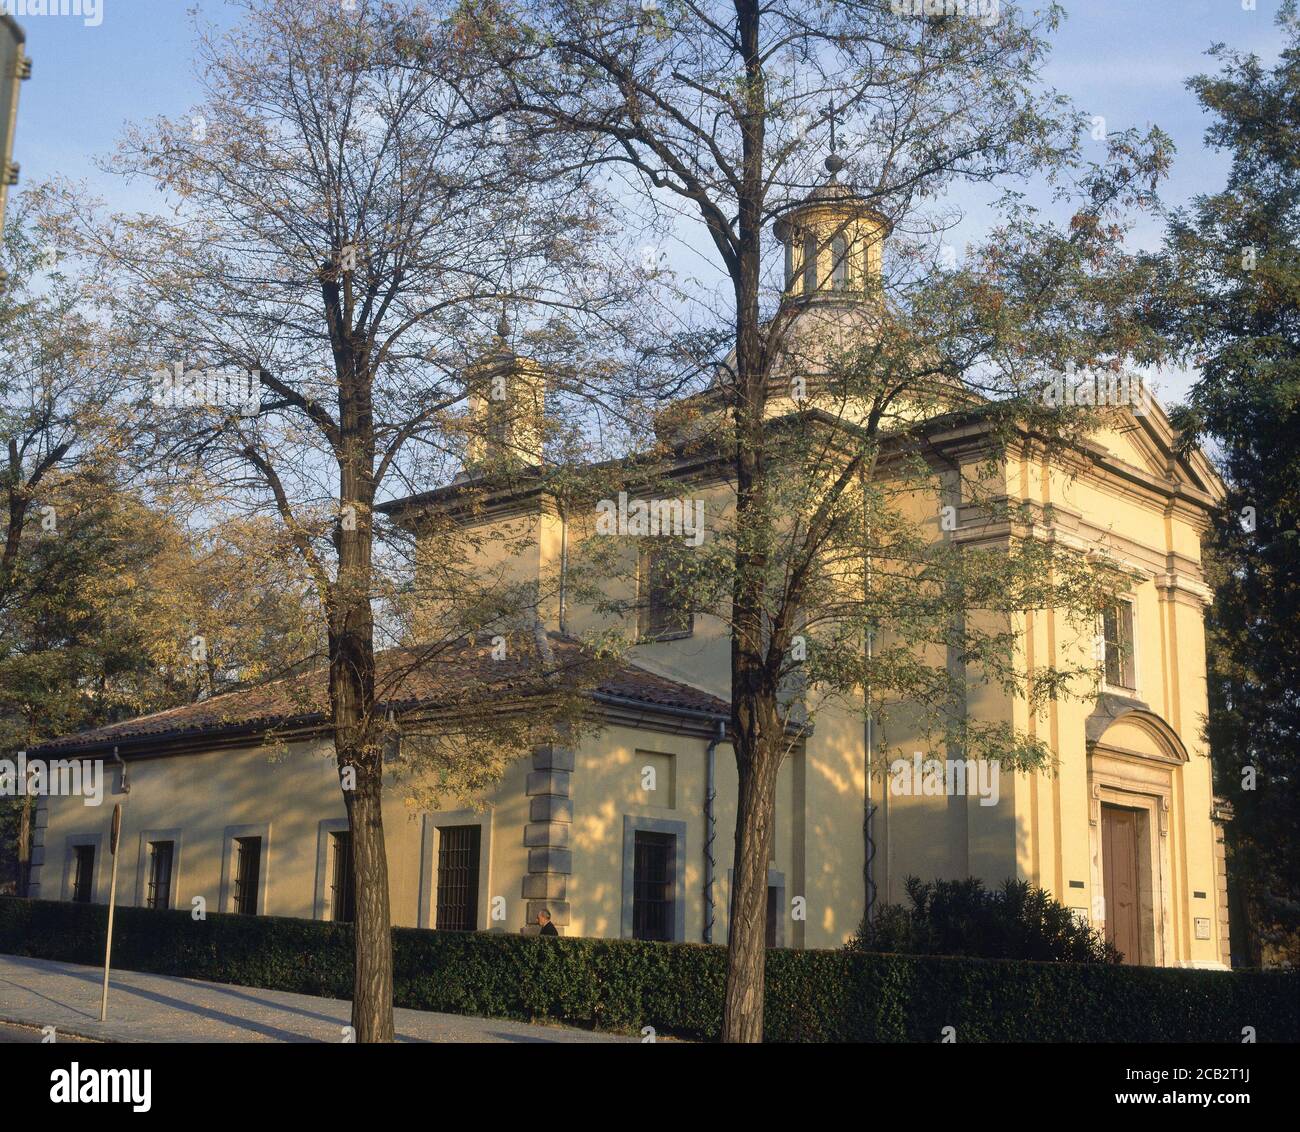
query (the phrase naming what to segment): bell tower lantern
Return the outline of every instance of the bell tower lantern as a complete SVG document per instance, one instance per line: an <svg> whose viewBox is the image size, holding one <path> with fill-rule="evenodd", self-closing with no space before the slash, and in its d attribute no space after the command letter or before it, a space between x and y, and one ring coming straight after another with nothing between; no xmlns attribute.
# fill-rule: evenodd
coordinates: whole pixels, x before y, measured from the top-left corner
<svg viewBox="0 0 1300 1132"><path fill-rule="evenodd" d="M891 229L888 220L837 179L845 163L834 151L824 161L830 178L777 220L773 232L784 246L785 272L783 296L786 301L833 301L860 300L877 289L880 281L882 244Z"/></svg>
<svg viewBox="0 0 1300 1132"><path fill-rule="evenodd" d="M471 465L497 464L536 465L541 463L544 431L544 377L540 366L533 360L518 356L509 344L512 332L508 317L503 310L498 324L495 347L467 371L467 382L469 393L469 434L467 446L467 463Z"/></svg>

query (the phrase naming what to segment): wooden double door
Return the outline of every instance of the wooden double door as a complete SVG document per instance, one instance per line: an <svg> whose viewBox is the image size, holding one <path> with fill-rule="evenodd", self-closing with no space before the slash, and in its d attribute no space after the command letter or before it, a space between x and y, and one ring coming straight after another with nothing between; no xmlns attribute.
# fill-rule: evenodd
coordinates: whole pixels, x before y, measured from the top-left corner
<svg viewBox="0 0 1300 1132"><path fill-rule="evenodd" d="M1101 808L1102 858L1105 909L1105 937L1122 953L1125 964L1138 964L1141 960L1141 922L1144 897L1140 861L1141 811L1103 804Z"/></svg>

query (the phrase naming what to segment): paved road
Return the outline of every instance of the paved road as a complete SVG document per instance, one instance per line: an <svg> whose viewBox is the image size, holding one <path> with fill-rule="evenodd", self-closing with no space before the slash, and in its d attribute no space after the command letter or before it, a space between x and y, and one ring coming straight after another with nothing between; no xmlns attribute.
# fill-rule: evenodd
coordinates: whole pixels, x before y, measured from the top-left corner
<svg viewBox="0 0 1300 1132"><path fill-rule="evenodd" d="M7 1026L0 1042L39 1040L41 1027L54 1025L61 1041L73 1034L104 1041L232 1042L341 1042L351 1012L347 1001L124 971L112 973L107 1023L98 1023L102 971L96 968L0 954L0 1024L19 1022L35 1028L31 1039L10 1033L18 1028ZM593 1033L585 1030L401 1009L394 1011L399 1042L511 1043L515 1042L564 1043L638 1041L636 1037Z"/></svg>

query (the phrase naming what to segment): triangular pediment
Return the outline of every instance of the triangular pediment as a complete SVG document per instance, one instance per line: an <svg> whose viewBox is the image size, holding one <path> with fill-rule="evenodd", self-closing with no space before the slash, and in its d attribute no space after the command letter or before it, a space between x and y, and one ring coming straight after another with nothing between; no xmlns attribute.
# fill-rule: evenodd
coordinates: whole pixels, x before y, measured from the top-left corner
<svg viewBox="0 0 1300 1132"><path fill-rule="evenodd" d="M1091 435L1091 442L1106 451L1111 458L1163 481L1176 483L1217 501L1222 501L1226 488L1207 456L1198 447L1183 455L1178 454L1178 434L1160 405L1149 393L1144 393L1140 408L1125 407L1115 411L1115 420Z"/></svg>

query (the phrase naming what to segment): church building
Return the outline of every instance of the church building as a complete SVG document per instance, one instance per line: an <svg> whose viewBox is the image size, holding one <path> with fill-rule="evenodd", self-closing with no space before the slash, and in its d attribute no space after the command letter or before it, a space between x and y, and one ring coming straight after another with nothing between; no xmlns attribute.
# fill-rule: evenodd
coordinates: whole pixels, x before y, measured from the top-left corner
<svg viewBox="0 0 1300 1132"><path fill-rule="evenodd" d="M1071 451L1069 462L1027 441L1002 455L998 482L1006 499L1038 506L1044 536L1121 565L1133 585L1098 627L1098 694L1053 702L1038 716L990 686L973 690L966 710L1044 739L1057 757L1052 770L972 778L960 789L896 791L882 764L901 755L919 783L936 753L872 731L853 704L826 707L793 744L780 773L769 883L768 945L836 949L853 935L870 903L905 902L905 879L981 877L990 887L1015 877L1042 887L1113 941L1130 963L1217 968L1229 959L1222 847L1203 723L1207 710L1204 610L1211 596L1201 566L1201 536L1224 488L1203 454L1180 455L1169 419L1150 396ZM516 761L482 797L435 810L406 798L399 780L386 790L384 819L395 925L465 931L530 931L545 908L562 935L726 942L737 778L729 737L730 643L724 623L708 615L684 616L658 602L652 555L640 575L635 648L589 692L591 725L567 745L549 744ZM30 894L45 900L108 901L110 804L124 806L117 888L120 903L189 909L197 896L214 912L342 920L352 916L348 826L329 734L325 677L314 672L57 740L28 757L104 759L108 785L100 808L73 797L43 797L37 810ZM485 569L503 567L520 580L556 576L599 516L573 517L522 476L494 489L468 476L381 507L388 517L416 535L435 519L472 527ZM888 225L834 176L784 215L775 230L785 249L786 302L850 313L879 273ZM380 678L394 712L435 711L455 674L480 671L507 696L527 674L527 660L493 661L490 641L474 641L399 679L403 649L379 654ZM537 366L510 353L505 326L492 365L526 391L534 410L484 433L477 456L494 444L536 458L544 378ZM920 424L937 459L974 460L989 442L977 415L954 413ZM723 508L731 480L715 458L684 456L662 470L689 497ZM547 647L562 657L602 616L562 597L542 608ZM1022 649L1031 664L1048 665L1065 649L1063 627L1049 610L1024 616ZM958 504L951 524L933 523L933 537L995 547L1009 532ZM477 398L470 413L493 413L489 399ZM526 548L500 562L502 544Z"/></svg>

